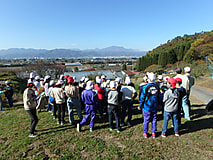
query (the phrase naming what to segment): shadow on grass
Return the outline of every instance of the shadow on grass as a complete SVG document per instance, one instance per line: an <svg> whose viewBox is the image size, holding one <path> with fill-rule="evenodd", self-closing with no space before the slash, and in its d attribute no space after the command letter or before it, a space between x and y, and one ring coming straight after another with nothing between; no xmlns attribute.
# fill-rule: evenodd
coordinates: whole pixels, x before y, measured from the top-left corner
<svg viewBox="0 0 213 160"><path fill-rule="evenodd" d="M56 127L52 128L54 127L45 129L38 130L36 131L40 134L38 135L44 135L50 133L59 132L60 131L64 131L68 129L75 128L76 128L75 125L72 125L72 126L69 124L64 124L66 125Z"/></svg>
<svg viewBox="0 0 213 160"><path fill-rule="evenodd" d="M204 118L206 119L201 119L193 121L188 121L184 124L182 126L180 132L180 134L185 134L198 131L206 129L213 129L213 118Z"/></svg>

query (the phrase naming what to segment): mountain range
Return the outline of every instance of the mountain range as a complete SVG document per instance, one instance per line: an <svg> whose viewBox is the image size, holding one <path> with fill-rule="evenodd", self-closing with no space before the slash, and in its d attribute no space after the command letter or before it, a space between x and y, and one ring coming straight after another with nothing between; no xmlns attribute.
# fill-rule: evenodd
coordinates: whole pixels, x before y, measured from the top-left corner
<svg viewBox="0 0 213 160"><path fill-rule="evenodd" d="M0 58L3 59L9 59L20 58L18 59L25 58L70 58L89 57L87 58L96 57L106 57L113 56L111 57L130 56L139 57L143 56L148 52L144 51L140 51L132 49L127 49L123 47L114 46L110 46L112 47L109 47L101 49L90 49L86 50L74 49L54 49L50 50L44 49L34 49L16 48L4 49L0 50Z"/></svg>

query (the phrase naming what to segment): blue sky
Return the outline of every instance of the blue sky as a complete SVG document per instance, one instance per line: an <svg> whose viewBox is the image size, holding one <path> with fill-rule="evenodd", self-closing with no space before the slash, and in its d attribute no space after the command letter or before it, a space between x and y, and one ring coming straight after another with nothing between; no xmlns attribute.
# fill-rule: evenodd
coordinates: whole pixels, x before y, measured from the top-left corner
<svg viewBox="0 0 213 160"><path fill-rule="evenodd" d="M103 48L111 46L121 46L127 48L137 49L143 51L148 51L153 49L161 44L163 44L177 36L189 35L203 31L209 31L213 30L213 8L213 0L0 0L0 49L15 48L26 48L45 49L66 48L71 49L75 48L82 49L86 49Z"/></svg>

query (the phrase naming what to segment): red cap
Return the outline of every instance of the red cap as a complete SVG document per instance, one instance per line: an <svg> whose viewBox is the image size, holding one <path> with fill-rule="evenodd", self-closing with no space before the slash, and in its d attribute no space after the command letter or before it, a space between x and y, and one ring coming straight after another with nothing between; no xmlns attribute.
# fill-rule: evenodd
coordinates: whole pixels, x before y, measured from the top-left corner
<svg viewBox="0 0 213 160"><path fill-rule="evenodd" d="M68 79L69 75L65 75L64 78Z"/></svg>
<svg viewBox="0 0 213 160"><path fill-rule="evenodd" d="M180 78L176 78L176 81L181 82L182 82L182 79Z"/></svg>
<svg viewBox="0 0 213 160"><path fill-rule="evenodd" d="M167 80L172 86L172 88L176 88L176 79L172 78L170 78Z"/></svg>
<svg viewBox="0 0 213 160"><path fill-rule="evenodd" d="M73 77L69 76L71 77L68 77L68 83L73 83Z"/></svg>

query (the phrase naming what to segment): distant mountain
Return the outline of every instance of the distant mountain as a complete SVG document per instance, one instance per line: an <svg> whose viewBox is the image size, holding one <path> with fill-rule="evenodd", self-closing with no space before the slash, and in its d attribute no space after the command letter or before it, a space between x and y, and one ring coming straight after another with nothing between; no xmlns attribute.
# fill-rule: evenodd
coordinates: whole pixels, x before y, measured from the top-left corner
<svg viewBox="0 0 213 160"><path fill-rule="evenodd" d="M22 58L36 58L34 57L43 58L68 58L87 57L96 57L121 56L131 56L140 57L145 55L146 53L146 51L140 51L132 49L127 49L123 47L122 47L113 46L109 47L101 49L81 50L77 49L55 49L51 50L41 49L31 49L17 48L13 48L4 50L0 50L0 58L3 59Z"/></svg>

